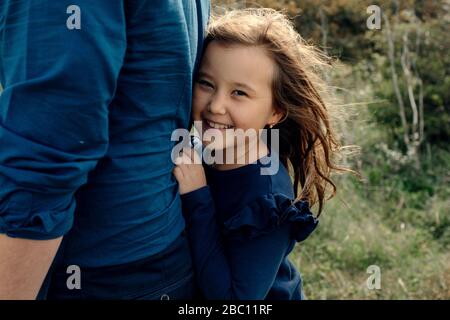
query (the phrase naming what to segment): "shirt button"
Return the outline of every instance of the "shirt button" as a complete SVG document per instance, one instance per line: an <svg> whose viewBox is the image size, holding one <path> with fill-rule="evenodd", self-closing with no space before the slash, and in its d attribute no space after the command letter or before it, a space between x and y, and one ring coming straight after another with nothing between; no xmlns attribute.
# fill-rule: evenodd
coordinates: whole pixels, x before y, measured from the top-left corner
<svg viewBox="0 0 450 320"><path fill-rule="evenodd" d="M167 294L163 294L163 296L162 294L160 300L170 300L170 298Z"/></svg>

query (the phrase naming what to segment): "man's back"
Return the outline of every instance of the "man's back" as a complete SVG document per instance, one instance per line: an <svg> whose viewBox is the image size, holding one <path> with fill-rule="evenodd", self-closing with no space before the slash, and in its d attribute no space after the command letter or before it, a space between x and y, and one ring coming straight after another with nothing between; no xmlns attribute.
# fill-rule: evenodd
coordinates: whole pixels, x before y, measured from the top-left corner
<svg viewBox="0 0 450 320"><path fill-rule="evenodd" d="M195 65L201 52L203 34L209 14L209 0L162 0L96 1L80 0L68 7L60 1L22 1L4 0L0 5L0 82L4 88L0 102L0 232L11 238L38 240L55 239L64 235L57 262L61 266L74 264L84 268L108 267L128 263L157 254L174 242L184 227L177 185L172 175L171 149L174 143L170 139L173 129L187 126L190 114L192 79Z"/></svg>
<svg viewBox="0 0 450 320"><path fill-rule="evenodd" d="M197 22L196 2L182 1L184 6L175 7L165 4L128 8L127 38L135 40L129 41L123 67L120 74L115 97L109 107L109 143L107 152L90 175L87 184L76 193L77 205L73 230L68 234L65 255L65 263L96 267L133 261L157 253L174 241L184 228L184 221L181 215L181 205L176 182L172 174L171 150L173 146L171 135L176 128L187 127L190 113L193 70L199 51L197 47L207 20ZM209 8L198 8L205 11Z"/></svg>

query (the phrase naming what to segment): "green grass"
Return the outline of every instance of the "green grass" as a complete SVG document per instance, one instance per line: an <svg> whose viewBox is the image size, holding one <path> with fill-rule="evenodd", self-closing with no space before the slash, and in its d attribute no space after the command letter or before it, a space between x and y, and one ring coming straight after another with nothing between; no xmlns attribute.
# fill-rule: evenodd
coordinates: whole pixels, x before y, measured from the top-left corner
<svg viewBox="0 0 450 320"><path fill-rule="evenodd" d="M317 230L303 243L297 245L290 257L300 270L303 276L305 293L308 299L450 299L450 261L448 215L449 201L438 197L429 197L423 209L417 209L404 203L400 205L391 199L390 194L381 189L372 189L370 197L366 196L361 186L341 177L339 184L338 196L327 202ZM367 279L370 275L366 269L371 265L378 265L381 271L381 288L369 290L366 284ZM405 197L410 199L411 195L404 193Z"/></svg>
<svg viewBox="0 0 450 320"><path fill-rule="evenodd" d="M387 142L393 137L373 120L372 108L380 105L373 88L358 72L358 67L341 64L331 76L331 82L337 87L336 94L344 116L334 124L342 133L343 145L358 145L361 149L360 155L348 159L348 165L362 174L364 181L360 182L350 175L334 177L338 188L337 196L325 203L318 228L305 242L297 245L290 257L302 273L305 293L308 299L450 299L450 193L448 168L450 163L450 152L435 147L430 152L422 151L420 170L414 170L402 154ZM381 288L368 290L366 282L370 275L366 269L371 265L378 265L381 271Z"/></svg>
<svg viewBox="0 0 450 320"><path fill-rule="evenodd" d="M442 150L433 150L432 163L422 163L423 169L415 171L406 165L402 165L372 147L384 142L383 134L376 126L362 125L367 116L361 108L359 118L354 119L356 130L352 130L352 138L362 149L359 166L356 162L350 165L361 172L365 182L360 182L350 176L341 176L336 179L338 190L336 197L326 203L320 219L319 228L303 243L298 245L290 257L302 272L305 294L310 299L450 299L450 193L448 169L450 153ZM381 289L367 289L366 281L370 275L366 269L371 265L378 265L381 271Z"/></svg>

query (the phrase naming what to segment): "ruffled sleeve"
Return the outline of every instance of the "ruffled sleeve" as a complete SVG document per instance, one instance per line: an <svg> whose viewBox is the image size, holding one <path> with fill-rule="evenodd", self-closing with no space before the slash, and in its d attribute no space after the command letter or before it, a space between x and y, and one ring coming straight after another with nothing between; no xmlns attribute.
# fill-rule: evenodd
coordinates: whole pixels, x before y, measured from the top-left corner
<svg viewBox="0 0 450 320"><path fill-rule="evenodd" d="M299 242L305 240L314 230L318 224L318 219L311 213L308 201L298 201L294 203L292 199L282 194L267 194L257 199L239 210L224 222L224 233L229 235L234 234L238 234L247 238L254 238L264 234L271 233L282 224L288 220L291 225L291 232L292 238Z"/></svg>

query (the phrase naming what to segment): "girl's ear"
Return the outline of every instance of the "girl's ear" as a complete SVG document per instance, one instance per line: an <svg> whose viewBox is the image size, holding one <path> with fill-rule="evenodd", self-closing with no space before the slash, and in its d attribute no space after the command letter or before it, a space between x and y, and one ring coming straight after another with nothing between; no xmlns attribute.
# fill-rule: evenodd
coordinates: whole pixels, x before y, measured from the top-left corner
<svg viewBox="0 0 450 320"><path fill-rule="evenodd" d="M279 108L274 107L273 111L268 123L270 125L274 125L285 119L286 114L286 111L284 111Z"/></svg>

